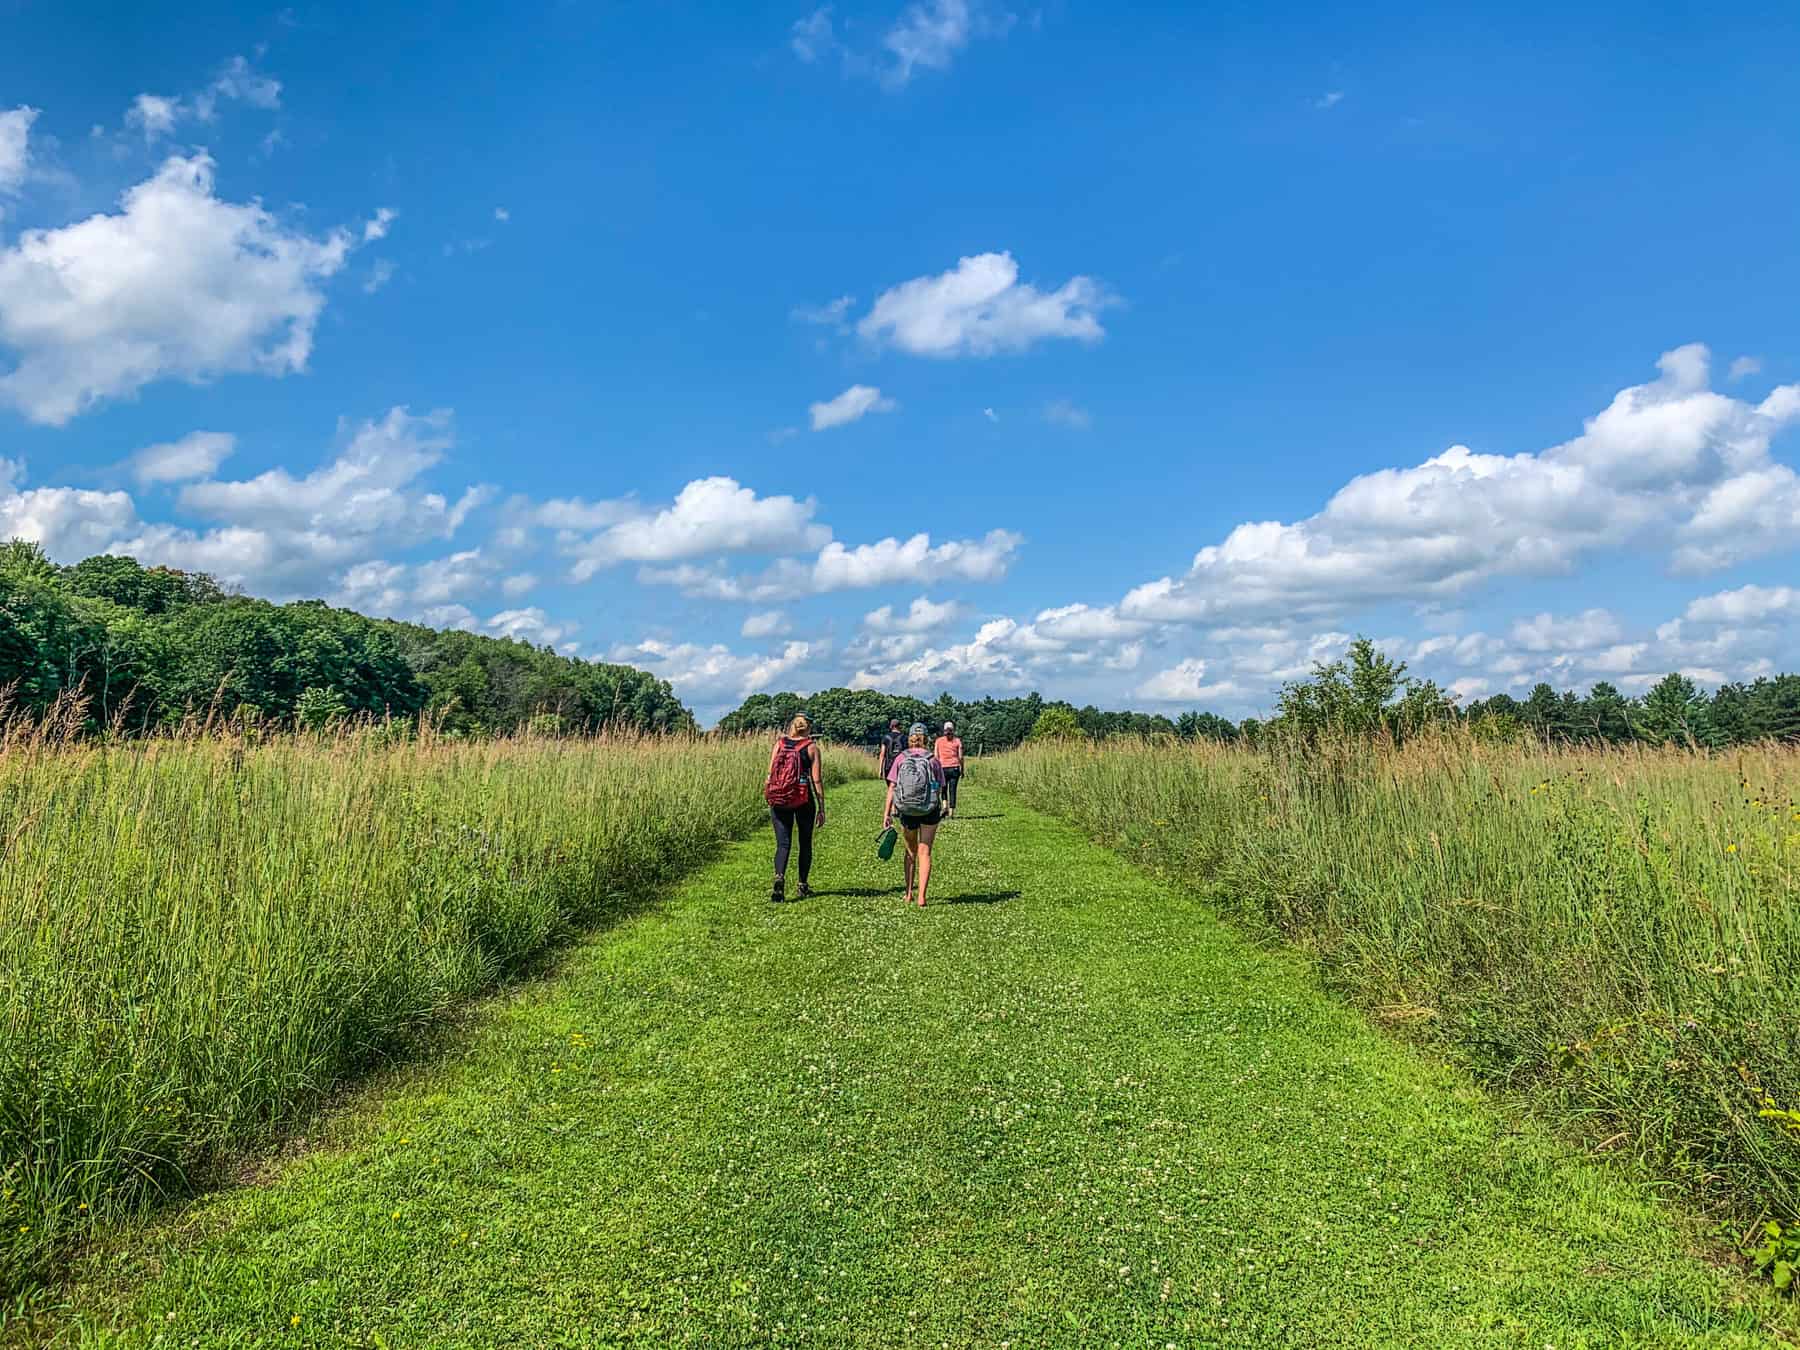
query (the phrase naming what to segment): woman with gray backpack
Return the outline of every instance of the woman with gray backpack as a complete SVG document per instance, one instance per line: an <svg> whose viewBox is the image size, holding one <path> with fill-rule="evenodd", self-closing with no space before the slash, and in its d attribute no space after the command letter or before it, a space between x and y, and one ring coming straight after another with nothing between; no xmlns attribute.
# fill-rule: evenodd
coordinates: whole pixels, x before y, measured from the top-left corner
<svg viewBox="0 0 1800 1350"><path fill-rule="evenodd" d="M906 898L910 903L914 897L914 882L917 878L916 904L925 907L931 870L931 851L939 821L945 780L942 766L927 748L927 732L923 723L914 723L909 730L907 747L890 765L887 772L888 788L884 819L888 828L898 821L904 834Z"/></svg>

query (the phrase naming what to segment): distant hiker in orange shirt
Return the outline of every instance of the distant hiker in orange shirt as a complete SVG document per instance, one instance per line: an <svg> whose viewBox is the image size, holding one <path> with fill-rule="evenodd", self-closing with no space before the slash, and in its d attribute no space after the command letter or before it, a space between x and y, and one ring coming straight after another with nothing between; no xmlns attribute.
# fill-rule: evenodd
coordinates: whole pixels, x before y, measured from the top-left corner
<svg viewBox="0 0 1800 1350"><path fill-rule="evenodd" d="M942 767L945 781L945 819L953 818L956 812L958 785L963 773L963 741L956 735L954 722L945 722L943 728L943 734L935 741L934 756Z"/></svg>

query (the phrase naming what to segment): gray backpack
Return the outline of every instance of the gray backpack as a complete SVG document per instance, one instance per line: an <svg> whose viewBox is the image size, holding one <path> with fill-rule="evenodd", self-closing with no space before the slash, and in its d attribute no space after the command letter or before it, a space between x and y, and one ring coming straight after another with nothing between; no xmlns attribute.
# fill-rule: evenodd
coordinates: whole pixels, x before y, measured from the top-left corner
<svg viewBox="0 0 1800 1350"><path fill-rule="evenodd" d="M908 752L898 760L894 780L894 809L900 815L918 817L929 815L937 807L939 790L929 757L922 753Z"/></svg>

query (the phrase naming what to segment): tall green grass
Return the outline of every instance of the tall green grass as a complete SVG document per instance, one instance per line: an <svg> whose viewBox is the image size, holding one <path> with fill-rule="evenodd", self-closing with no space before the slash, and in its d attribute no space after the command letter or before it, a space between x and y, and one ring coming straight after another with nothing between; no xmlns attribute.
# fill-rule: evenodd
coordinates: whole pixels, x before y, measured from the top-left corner
<svg viewBox="0 0 1800 1350"><path fill-rule="evenodd" d="M159 740L82 749L20 724L0 735L0 1289L21 1283L88 1225L181 1186L210 1155L288 1122L363 1065L395 1050L452 1004L516 967L572 926L599 919L706 857L716 844L767 817L759 795L767 741L637 740L389 743L377 728L321 740ZM829 770L868 773L859 756L826 755Z"/></svg>
<svg viewBox="0 0 1800 1350"><path fill-rule="evenodd" d="M1483 747L1450 735L1395 751L1349 742L1269 754L1231 749L1117 742L1031 747L980 763L976 773L1070 819L1128 856L1207 890L1228 916L1312 951L1329 980L1383 1018L1447 1045L1485 1080L1524 1090L1605 1151L1630 1151L1707 1202L1745 1214L1800 1211L1800 1113L1800 1070L1800 752L1768 746L1714 759L1675 750L1598 752Z"/></svg>

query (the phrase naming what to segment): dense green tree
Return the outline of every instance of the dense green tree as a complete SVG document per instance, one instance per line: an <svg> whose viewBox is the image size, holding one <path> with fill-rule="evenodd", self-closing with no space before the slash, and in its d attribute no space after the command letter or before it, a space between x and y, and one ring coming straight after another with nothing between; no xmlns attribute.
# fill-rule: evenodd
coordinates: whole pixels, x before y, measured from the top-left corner
<svg viewBox="0 0 1800 1350"><path fill-rule="evenodd" d="M1650 739L1657 742L1705 746L1713 740L1706 703L1689 677L1671 672L1646 693L1642 707L1641 730Z"/></svg>
<svg viewBox="0 0 1800 1350"><path fill-rule="evenodd" d="M1727 683L1720 686L1707 703L1704 721L1712 744L1719 745L1737 743L1753 739L1751 693L1749 687L1741 683Z"/></svg>
<svg viewBox="0 0 1800 1350"><path fill-rule="evenodd" d="M1759 677L1750 687L1748 735L1755 739L1769 738L1800 742L1800 674L1783 674L1772 677Z"/></svg>
<svg viewBox="0 0 1800 1350"><path fill-rule="evenodd" d="M1085 734L1074 709L1065 703L1057 703L1045 707L1038 717L1031 730L1028 739L1032 741L1058 741L1084 738Z"/></svg>
<svg viewBox="0 0 1800 1350"><path fill-rule="evenodd" d="M1190 740L1206 739L1228 744L1238 739L1241 730L1227 719L1210 712L1185 712L1176 721L1176 733L1181 739Z"/></svg>
<svg viewBox="0 0 1800 1350"><path fill-rule="evenodd" d="M1632 709L1630 702L1609 682L1601 681L1594 685L1584 707L1585 722L1592 727L1595 738L1610 744L1623 743L1633 738Z"/></svg>
<svg viewBox="0 0 1800 1350"><path fill-rule="evenodd" d="M88 700L90 722L140 730L195 717L219 721L292 723L302 717L302 697L315 690L308 709L342 706L348 715L411 717L428 708L453 733L509 732L544 712L575 733L614 728L654 731L692 730L694 721L663 680L632 668L580 661L515 641L372 619L313 600L286 605L227 595L205 574L142 567L130 558L98 556L59 570L32 542L0 543L0 690L11 686L15 705L40 711L61 694L78 692Z"/></svg>
<svg viewBox="0 0 1800 1350"><path fill-rule="evenodd" d="M1567 738L1567 729L1563 724L1563 710L1555 689L1547 682L1540 682L1532 688L1521 710L1521 719L1539 737L1546 740Z"/></svg>
<svg viewBox="0 0 1800 1350"><path fill-rule="evenodd" d="M1329 730L1357 735L1386 735L1398 740L1455 717L1453 700L1432 682L1407 678L1405 663L1389 659L1365 636L1353 640L1343 659L1316 665L1310 679L1285 684L1279 697L1277 725L1283 733L1308 738Z"/></svg>
<svg viewBox="0 0 1800 1350"><path fill-rule="evenodd" d="M0 544L0 578L10 578L16 582L33 581L52 584L58 577L58 569L36 541L14 538Z"/></svg>

